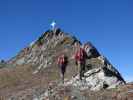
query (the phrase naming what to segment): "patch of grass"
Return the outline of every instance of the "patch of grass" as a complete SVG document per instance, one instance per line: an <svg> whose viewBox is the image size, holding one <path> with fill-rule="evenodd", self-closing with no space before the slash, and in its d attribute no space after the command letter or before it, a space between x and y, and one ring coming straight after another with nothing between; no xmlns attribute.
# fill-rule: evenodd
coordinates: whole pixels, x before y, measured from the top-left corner
<svg viewBox="0 0 133 100"><path fill-rule="evenodd" d="M17 66L17 68L6 68L0 69L0 88L8 87L17 85L18 84L19 84L25 80L30 78L31 76L31 72L32 70L30 66Z"/></svg>

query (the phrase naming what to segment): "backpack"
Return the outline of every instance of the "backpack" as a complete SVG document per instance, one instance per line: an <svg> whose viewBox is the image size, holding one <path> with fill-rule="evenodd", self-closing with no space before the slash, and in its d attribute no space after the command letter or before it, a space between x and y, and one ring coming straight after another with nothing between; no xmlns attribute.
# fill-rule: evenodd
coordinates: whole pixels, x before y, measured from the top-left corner
<svg viewBox="0 0 133 100"><path fill-rule="evenodd" d="M58 60L58 64L62 65L63 63L64 65L65 61L64 57L59 57Z"/></svg>
<svg viewBox="0 0 133 100"><path fill-rule="evenodd" d="M84 58L84 51L81 47L80 50L76 52L76 56L75 54L76 57L75 57L77 61L82 61Z"/></svg>

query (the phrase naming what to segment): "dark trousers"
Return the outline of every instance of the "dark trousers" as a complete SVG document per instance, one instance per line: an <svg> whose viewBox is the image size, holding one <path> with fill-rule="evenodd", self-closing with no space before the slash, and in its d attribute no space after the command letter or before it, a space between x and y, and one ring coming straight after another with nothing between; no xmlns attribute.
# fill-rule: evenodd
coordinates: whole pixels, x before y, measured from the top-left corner
<svg viewBox="0 0 133 100"><path fill-rule="evenodd" d="M78 62L78 67L79 77L81 81L82 79L83 76L84 78L85 67L85 63L83 62Z"/></svg>
<svg viewBox="0 0 133 100"><path fill-rule="evenodd" d="M66 69L66 65L64 64L60 64L62 65L59 65L61 73L61 77L64 84L64 76Z"/></svg>

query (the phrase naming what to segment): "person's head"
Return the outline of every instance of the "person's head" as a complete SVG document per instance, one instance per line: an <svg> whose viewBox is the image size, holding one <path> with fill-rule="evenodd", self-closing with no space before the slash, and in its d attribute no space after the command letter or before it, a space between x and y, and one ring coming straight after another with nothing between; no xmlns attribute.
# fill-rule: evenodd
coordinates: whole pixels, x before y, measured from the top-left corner
<svg viewBox="0 0 133 100"><path fill-rule="evenodd" d="M75 42L74 46L77 48L81 47L80 46L80 43L79 42Z"/></svg>
<svg viewBox="0 0 133 100"><path fill-rule="evenodd" d="M60 52L58 56L60 58L65 57L65 56L64 52Z"/></svg>
<svg viewBox="0 0 133 100"><path fill-rule="evenodd" d="M60 56L64 58L64 54L63 54Z"/></svg>

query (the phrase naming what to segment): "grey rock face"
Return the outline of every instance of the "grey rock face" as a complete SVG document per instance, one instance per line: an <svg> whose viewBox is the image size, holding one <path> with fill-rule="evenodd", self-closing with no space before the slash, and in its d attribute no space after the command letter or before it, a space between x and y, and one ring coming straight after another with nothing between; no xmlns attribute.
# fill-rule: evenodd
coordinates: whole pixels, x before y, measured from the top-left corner
<svg viewBox="0 0 133 100"><path fill-rule="evenodd" d="M81 88L79 89L84 89L88 88L92 90L96 90L112 88L117 87L117 86L125 83L124 79L122 78L120 74L110 63L105 57L100 55L100 54L94 46L93 46L92 50L90 50L86 49L86 52L89 56L86 60L85 70L84 77L83 81L80 81L78 76L79 76L76 70L76 68L75 61L71 59L74 53L75 48L74 47L74 43L77 42L81 42L74 37L70 36L70 35L63 32L59 29L58 28L55 32L51 31L50 30L46 32L36 41L32 43L27 47L20 52L17 56L7 62L16 65L21 65L30 64L34 66L36 66L35 69L34 74L39 73L39 72L48 68L51 70L53 69L51 68L55 68L55 73L57 69L58 71L58 67L56 67L56 65L57 57L62 53L64 53L68 58L68 65L66 73L66 75L65 77L69 80L64 84L68 85L72 85Z"/></svg>
<svg viewBox="0 0 133 100"><path fill-rule="evenodd" d="M105 57L101 56L100 56L96 58L91 58L87 60L86 61L86 68L89 67L88 70L87 68L84 74L84 78L81 82L81 80L79 80L79 75L78 75L70 80L70 81L65 84L70 85L72 85L80 88L81 89L87 89L89 88L91 90L99 90L104 89L115 88L120 85L125 83L124 79L123 79L118 71L109 63Z"/></svg>

